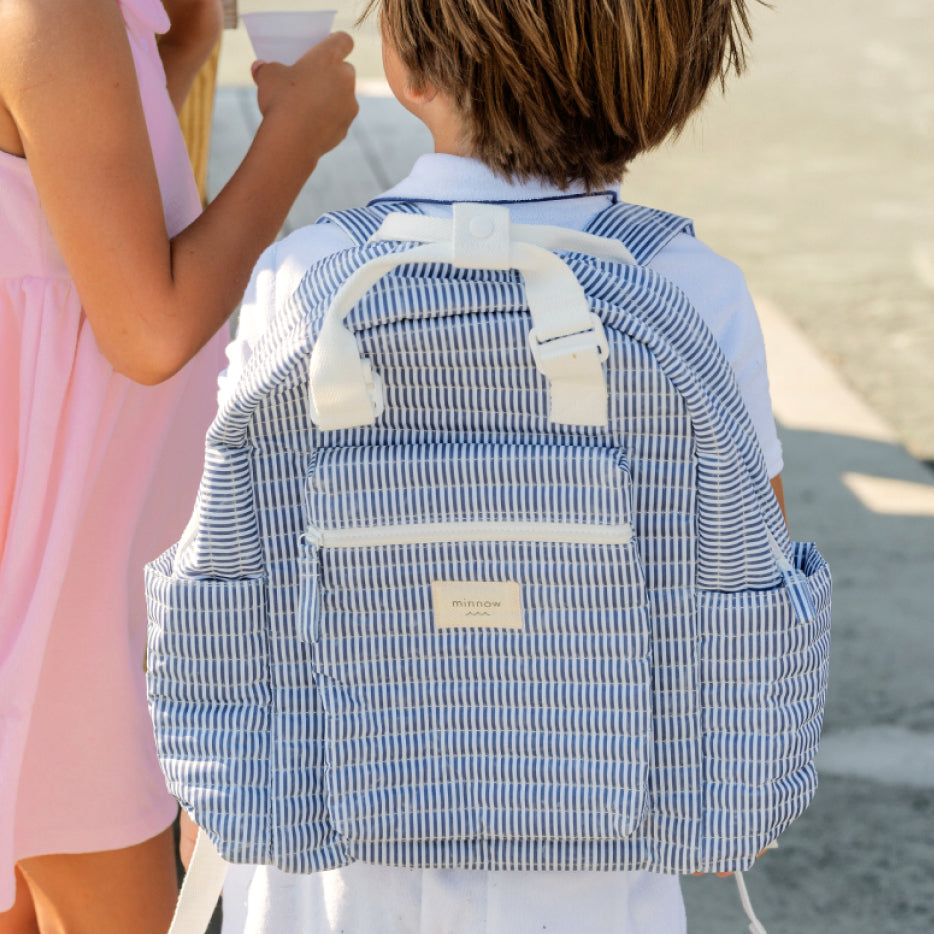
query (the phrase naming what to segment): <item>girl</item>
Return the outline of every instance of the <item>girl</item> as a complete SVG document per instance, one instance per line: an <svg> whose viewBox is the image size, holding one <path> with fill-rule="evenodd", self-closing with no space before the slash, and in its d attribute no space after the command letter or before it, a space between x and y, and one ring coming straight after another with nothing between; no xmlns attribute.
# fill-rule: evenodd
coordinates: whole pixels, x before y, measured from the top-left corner
<svg viewBox="0 0 934 934"><path fill-rule="evenodd" d="M356 111L348 35L334 34L292 67L259 63L253 68L263 120L250 150L232 180L202 215L175 114L196 72L220 36L220 0L98 0L3 0L0 11L0 512L0 934L165 932L176 896L170 825L176 811L156 764L142 681L145 622L141 565L167 545L188 511L200 470L201 440L210 417L223 342L217 332L237 305L257 256L272 241L318 158L342 139Z"/></svg>

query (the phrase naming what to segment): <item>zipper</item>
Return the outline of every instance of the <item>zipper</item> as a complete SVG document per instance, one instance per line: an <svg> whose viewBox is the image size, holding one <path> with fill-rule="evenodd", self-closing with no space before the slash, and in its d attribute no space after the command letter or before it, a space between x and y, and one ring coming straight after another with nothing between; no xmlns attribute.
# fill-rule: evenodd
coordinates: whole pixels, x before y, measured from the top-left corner
<svg viewBox="0 0 934 934"><path fill-rule="evenodd" d="M632 542L634 535L631 524L598 525L582 523L497 521L468 521L464 522L440 522L397 524L375 527L343 529L307 529L305 535L308 544L322 548L344 548L442 543L499 541L610 545L625 545Z"/></svg>
<svg viewBox="0 0 934 934"><path fill-rule="evenodd" d="M794 574L796 570L782 550L779 543L766 524L763 527L775 560L777 567L783 575L789 575Z"/></svg>
<svg viewBox="0 0 934 934"><path fill-rule="evenodd" d="M798 622L804 624L816 618L817 610L805 574L794 566L784 554L777 540L768 526L764 526L765 531L775 558L776 564L781 574L784 587L790 599L793 611Z"/></svg>

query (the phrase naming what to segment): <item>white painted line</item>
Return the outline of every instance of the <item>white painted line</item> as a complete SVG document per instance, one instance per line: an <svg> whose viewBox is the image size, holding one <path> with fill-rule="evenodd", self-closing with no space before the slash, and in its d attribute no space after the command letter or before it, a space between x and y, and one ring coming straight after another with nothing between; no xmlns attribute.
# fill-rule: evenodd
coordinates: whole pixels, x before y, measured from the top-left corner
<svg viewBox="0 0 934 934"><path fill-rule="evenodd" d="M843 483L856 497L867 510L883 515L929 517L934 519L934 483L926 484L853 473L844 473L842 477Z"/></svg>
<svg viewBox="0 0 934 934"><path fill-rule="evenodd" d="M918 242L913 245L911 252L912 266L919 280L928 288L934 290L934 242Z"/></svg>
<svg viewBox="0 0 934 934"><path fill-rule="evenodd" d="M839 375L812 346L798 328L771 302L756 296L755 301L764 334L773 407L776 419L787 429L821 432L895 444L899 443L894 431L845 384Z"/></svg>

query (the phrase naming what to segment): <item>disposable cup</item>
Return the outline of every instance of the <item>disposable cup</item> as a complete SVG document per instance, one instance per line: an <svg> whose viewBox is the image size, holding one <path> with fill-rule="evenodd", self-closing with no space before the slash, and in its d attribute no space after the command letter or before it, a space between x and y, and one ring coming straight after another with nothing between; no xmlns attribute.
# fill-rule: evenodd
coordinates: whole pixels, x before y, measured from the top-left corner
<svg viewBox="0 0 934 934"><path fill-rule="evenodd" d="M310 11L270 11L245 13L241 15L255 53L258 59L292 65L311 47L322 40L330 33L336 11L331 9Z"/></svg>

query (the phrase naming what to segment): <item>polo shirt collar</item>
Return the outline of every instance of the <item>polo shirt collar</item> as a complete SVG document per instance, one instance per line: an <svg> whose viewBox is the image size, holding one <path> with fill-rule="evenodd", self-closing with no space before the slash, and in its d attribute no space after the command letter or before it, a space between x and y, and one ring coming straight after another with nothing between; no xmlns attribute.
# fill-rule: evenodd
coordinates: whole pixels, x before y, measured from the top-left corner
<svg viewBox="0 0 934 934"><path fill-rule="evenodd" d="M392 201L417 201L425 203L449 204L460 201L499 203L554 201L592 197L609 198L615 203L618 199L617 193L612 190L589 192L578 182L563 190L540 180L514 181L499 176L481 162L473 159L447 154L430 153L419 157L408 176L398 184L371 202Z"/></svg>

